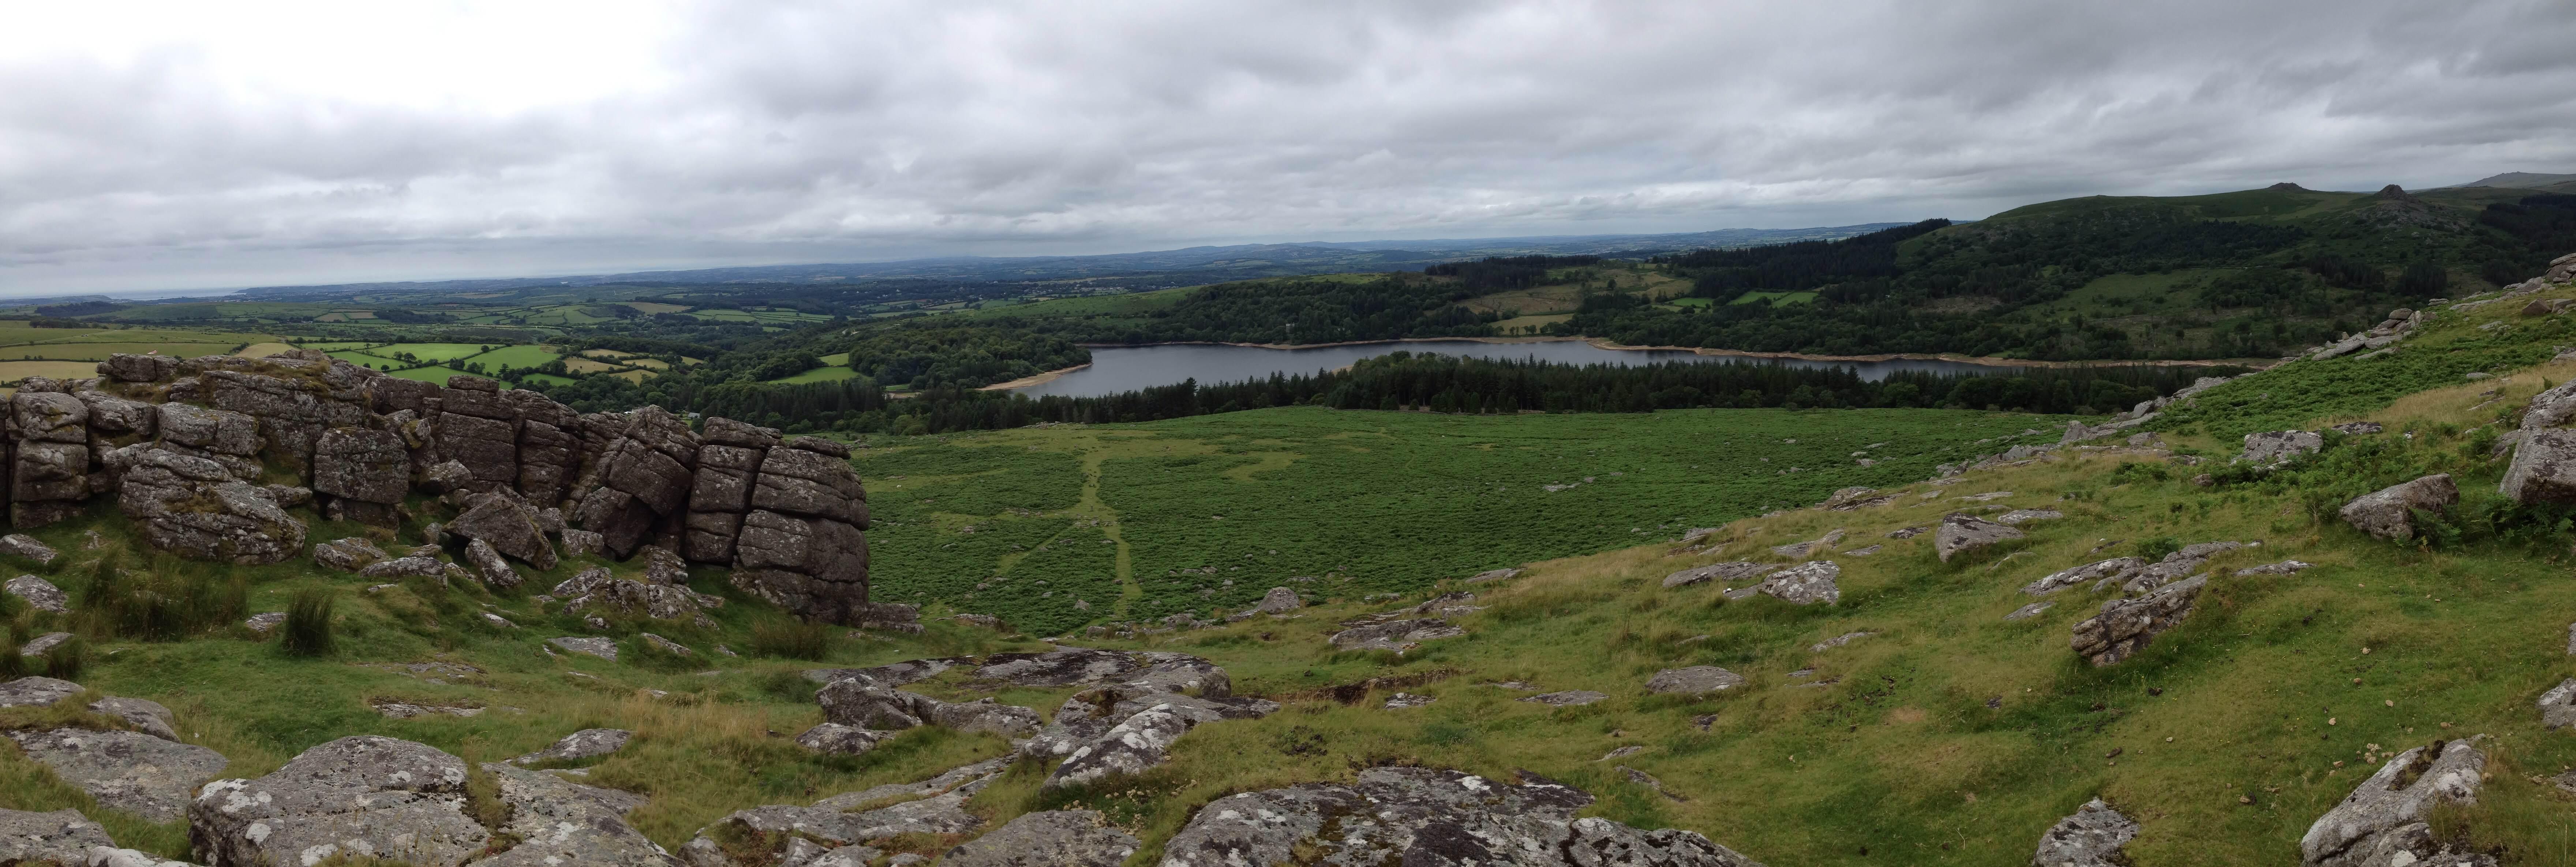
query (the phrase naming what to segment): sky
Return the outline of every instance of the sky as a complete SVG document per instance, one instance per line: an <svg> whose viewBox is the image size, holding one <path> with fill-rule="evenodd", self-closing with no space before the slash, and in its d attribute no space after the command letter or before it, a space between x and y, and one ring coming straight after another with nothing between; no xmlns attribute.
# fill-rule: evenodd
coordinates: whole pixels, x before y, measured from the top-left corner
<svg viewBox="0 0 2576 867"><path fill-rule="evenodd" d="M0 295L592 273L723 265L869 261L923 256L1106 253L1225 243L1783 228L1986 215L2017 205L2084 194L2198 194L2291 181L2322 190L2457 184L2506 170L2576 173L2576 0L2553 2L1705 2L874 2L8 3L0 36Z"/></svg>

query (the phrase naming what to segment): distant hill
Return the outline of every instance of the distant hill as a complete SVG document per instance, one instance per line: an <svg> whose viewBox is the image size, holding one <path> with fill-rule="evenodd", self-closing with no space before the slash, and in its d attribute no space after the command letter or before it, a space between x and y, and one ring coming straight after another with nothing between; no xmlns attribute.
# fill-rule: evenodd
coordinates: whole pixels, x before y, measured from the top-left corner
<svg viewBox="0 0 2576 867"><path fill-rule="evenodd" d="M243 298L282 298L362 292L436 293L494 291L543 286L589 286L614 284L827 283L875 279L912 279L975 282L1004 282L1159 274L1186 275L1198 282L1344 272L1418 270L1427 265L1495 255L1566 254L1614 255L1708 248L1733 248L1851 237L1902 224L1878 223L1851 226L1786 229L1733 229L1689 233L1227 245L1104 255L1025 257L943 257L884 262L738 267L584 275L444 281L257 287L240 293Z"/></svg>
<svg viewBox="0 0 2576 867"><path fill-rule="evenodd" d="M2576 187L2576 174L2546 174L2522 172L2506 172L2461 185L2465 187L2486 187L2528 189L2551 189Z"/></svg>

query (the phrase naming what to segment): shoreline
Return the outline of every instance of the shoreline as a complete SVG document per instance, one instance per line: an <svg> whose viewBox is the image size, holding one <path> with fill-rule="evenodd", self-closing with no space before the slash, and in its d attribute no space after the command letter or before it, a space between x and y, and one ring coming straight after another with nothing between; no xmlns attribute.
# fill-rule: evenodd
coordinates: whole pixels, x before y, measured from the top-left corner
<svg viewBox="0 0 2576 867"><path fill-rule="evenodd" d="M1945 354L1899 353L1860 355L1827 355L1787 352L1767 352L1679 346L1634 346L1615 343L1603 338L1560 336L1534 337L1436 337L1351 341L1311 344L1273 344L1215 341L1176 341L1140 344L1081 343L1087 349L1198 345L1293 350L1429 341L1507 344L1580 341L1599 349L1627 351L1680 351L1705 356L1837 362L1939 361L1999 367L2068 368L2086 366L2161 367L2202 367L2235 366L2261 370L2279 364L2279 359L2127 360L2053 361ZM1090 365L1080 366L985 388L990 389L1017 388L1052 380L1055 376Z"/></svg>
<svg viewBox="0 0 2576 867"><path fill-rule="evenodd" d="M979 387L979 391L1011 390L1033 386L1052 381L1064 375L1091 367L1089 362L1071 367L1049 371L1005 382Z"/></svg>

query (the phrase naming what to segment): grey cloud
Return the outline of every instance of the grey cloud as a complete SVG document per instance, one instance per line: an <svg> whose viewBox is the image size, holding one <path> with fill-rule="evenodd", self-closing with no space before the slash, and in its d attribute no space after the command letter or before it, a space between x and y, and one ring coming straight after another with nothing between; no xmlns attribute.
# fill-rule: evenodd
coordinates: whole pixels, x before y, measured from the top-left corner
<svg viewBox="0 0 2576 867"><path fill-rule="evenodd" d="M1807 225L1984 214L2039 199L2096 193L2189 194L2285 180L2341 188L2455 183L2500 170L2576 171L2576 9L2563 2L1851 3L925 3L615 6L616 14L659 16L663 40L605 46L554 33L567 51L608 52L650 71L532 108L514 92L352 95L334 87L242 86L219 43L0 51L0 281L6 289L301 282L981 253L1106 251L1205 242Z"/></svg>

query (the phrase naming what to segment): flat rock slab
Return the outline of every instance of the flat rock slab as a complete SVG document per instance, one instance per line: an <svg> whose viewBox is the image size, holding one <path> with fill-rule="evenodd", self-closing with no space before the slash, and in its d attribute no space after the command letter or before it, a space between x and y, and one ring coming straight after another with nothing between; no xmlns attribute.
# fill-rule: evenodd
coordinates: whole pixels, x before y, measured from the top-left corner
<svg viewBox="0 0 2576 867"><path fill-rule="evenodd" d="M2007 621L2017 621L2032 618L2054 607L2057 603L2051 602L2037 602L2023 606L2008 614L2003 618Z"/></svg>
<svg viewBox="0 0 2576 867"><path fill-rule="evenodd" d="M49 565L59 556L56 550L25 534L12 533L0 537L0 553L23 558L34 562L41 566Z"/></svg>
<svg viewBox="0 0 2576 867"><path fill-rule="evenodd" d="M634 734L627 730L595 728L582 730L566 736L547 748L508 760L513 764L527 765L551 761L572 761L608 755L616 752L628 744Z"/></svg>
<svg viewBox="0 0 2576 867"><path fill-rule="evenodd" d="M2352 866L2418 864L2434 852L2429 836L2422 833L2424 817L2441 802L2475 803L2487 760L2475 744L2483 735L2410 749L2394 757L2309 828L2300 841L2303 865Z"/></svg>
<svg viewBox="0 0 2576 867"><path fill-rule="evenodd" d="M1696 695L1729 690L1744 685L1746 680L1740 675L1716 666L1694 666L1683 668L1661 670L1646 683L1648 693ZM1535 700L1546 697L1541 696L1526 700Z"/></svg>
<svg viewBox="0 0 2576 867"><path fill-rule="evenodd" d="M67 808L44 813L0 809L0 863L14 864L51 862L63 865L86 865L92 847L113 847L114 843L101 826L89 820L76 810Z"/></svg>
<svg viewBox="0 0 2576 867"><path fill-rule="evenodd" d="M548 640L547 644L568 652L586 654L612 661L618 660L618 650L614 640L606 637L594 636L585 637L560 637Z"/></svg>
<svg viewBox="0 0 2576 867"><path fill-rule="evenodd" d="M1962 513L1955 513L1944 517L1933 533L1936 553L1942 562L1947 562L1959 554L1973 552L2009 540L2026 538L2026 533L2013 527L1988 521Z"/></svg>
<svg viewBox="0 0 2576 867"><path fill-rule="evenodd" d="M29 756L53 769L57 776L89 793L100 805L130 812L156 822L169 822L183 817L198 782L220 773L229 763L221 754L205 747L176 743L139 732L58 729L39 732L21 731L8 733Z"/></svg>
<svg viewBox="0 0 2576 867"><path fill-rule="evenodd" d="M1594 800L1588 793L1524 772L1517 785L1447 770L1380 767L1361 770L1353 783L1314 783L1233 795L1208 803L1165 845L1161 867L1230 867L1279 864L1401 864L1410 867L1466 867L1470 865L1653 865L1657 867L1759 867L1754 861L1688 830L1642 831L1607 819L1573 817Z"/></svg>
<svg viewBox="0 0 2576 867"><path fill-rule="evenodd" d="M1609 698L1606 694L1589 690L1570 690L1543 694L1523 698L1519 701L1540 703L1555 706L1577 706L1590 704Z"/></svg>
<svg viewBox="0 0 2576 867"><path fill-rule="evenodd" d="M88 704L88 709L94 712L116 717L134 726L144 733L161 739L175 742L179 740L173 727L174 715L167 707L148 700L120 697L107 697Z"/></svg>
<svg viewBox="0 0 2576 867"><path fill-rule="evenodd" d="M85 689L78 684L53 678L37 676L22 678L0 684L0 708L49 706L63 699L80 694Z"/></svg>
<svg viewBox="0 0 2576 867"><path fill-rule="evenodd" d="M624 814L645 802L644 795L580 785L550 774L489 762L481 766L497 780L499 800L510 807L508 823L499 830L523 841L502 854L473 863L506 867L679 867L680 862L624 821Z"/></svg>
<svg viewBox="0 0 2576 867"><path fill-rule="evenodd" d="M992 655L975 674L975 679L1034 687L1055 687L1106 682L1143 667L1141 663L1120 652L1070 647L1065 647L1043 653L1009 653Z"/></svg>
<svg viewBox="0 0 2576 867"><path fill-rule="evenodd" d="M1028 812L983 836L952 849L938 862L949 867L1116 867L1137 850L1140 840L1105 823L1102 813L1086 810Z"/></svg>

